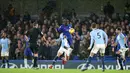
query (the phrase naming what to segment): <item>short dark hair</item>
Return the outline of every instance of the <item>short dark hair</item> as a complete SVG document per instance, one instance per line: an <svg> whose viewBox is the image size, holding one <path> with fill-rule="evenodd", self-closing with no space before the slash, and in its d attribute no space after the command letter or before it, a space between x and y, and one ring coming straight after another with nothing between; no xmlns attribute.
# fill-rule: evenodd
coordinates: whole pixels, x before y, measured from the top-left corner
<svg viewBox="0 0 130 73"><path fill-rule="evenodd" d="M90 26L93 28L97 28L97 25L95 23Z"/></svg>
<svg viewBox="0 0 130 73"><path fill-rule="evenodd" d="M35 26L39 23L34 22L33 25L34 26Z"/></svg>
<svg viewBox="0 0 130 73"><path fill-rule="evenodd" d="M117 29L117 30L121 31L122 30L119 26Z"/></svg>

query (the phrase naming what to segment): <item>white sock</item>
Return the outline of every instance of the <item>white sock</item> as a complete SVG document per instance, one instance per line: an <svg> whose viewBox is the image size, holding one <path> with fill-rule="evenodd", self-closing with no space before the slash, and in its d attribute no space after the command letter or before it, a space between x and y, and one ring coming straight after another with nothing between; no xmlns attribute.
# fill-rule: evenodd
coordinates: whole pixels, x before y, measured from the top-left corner
<svg viewBox="0 0 130 73"><path fill-rule="evenodd" d="M119 60L117 58L117 63L119 70L121 68L120 65Z"/></svg>
<svg viewBox="0 0 130 73"><path fill-rule="evenodd" d="M24 58L24 65L26 69L27 67L27 58Z"/></svg>
<svg viewBox="0 0 130 73"><path fill-rule="evenodd" d="M68 56L70 56L70 55L73 50L74 49L70 48L68 50Z"/></svg>

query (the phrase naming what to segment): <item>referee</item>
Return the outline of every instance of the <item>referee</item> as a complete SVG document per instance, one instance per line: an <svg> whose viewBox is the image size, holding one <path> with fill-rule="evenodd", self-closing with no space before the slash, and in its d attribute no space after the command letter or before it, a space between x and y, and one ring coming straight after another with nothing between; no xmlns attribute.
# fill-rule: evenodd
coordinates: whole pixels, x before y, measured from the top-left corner
<svg viewBox="0 0 130 73"><path fill-rule="evenodd" d="M34 58L33 68L37 68L38 66L37 65L38 51L38 47L37 43L38 35L42 35L43 37L43 34L38 27L38 25L39 24L35 23L34 22L33 27L30 31L29 33L30 35L30 41L29 39L30 47L31 51L32 50Z"/></svg>

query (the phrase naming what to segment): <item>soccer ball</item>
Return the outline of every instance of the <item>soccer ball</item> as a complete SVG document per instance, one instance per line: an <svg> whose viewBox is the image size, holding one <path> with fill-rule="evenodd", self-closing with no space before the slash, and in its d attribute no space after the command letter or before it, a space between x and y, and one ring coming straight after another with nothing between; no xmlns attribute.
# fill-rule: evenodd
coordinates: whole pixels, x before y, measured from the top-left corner
<svg viewBox="0 0 130 73"><path fill-rule="evenodd" d="M69 31L70 34L72 34L76 31L75 30L74 28L70 28Z"/></svg>

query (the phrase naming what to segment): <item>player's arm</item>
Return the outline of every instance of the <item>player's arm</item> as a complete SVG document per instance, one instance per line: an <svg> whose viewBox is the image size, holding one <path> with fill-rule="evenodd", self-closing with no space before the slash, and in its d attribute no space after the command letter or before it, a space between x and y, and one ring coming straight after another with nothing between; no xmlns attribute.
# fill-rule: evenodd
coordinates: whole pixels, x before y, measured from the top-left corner
<svg viewBox="0 0 130 73"><path fill-rule="evenodd" d="M45 35L43 35L41 39L43 39L41 40L47 42Z"/></svg>
<svg viewBox="0 0 130 73"><path fill-rule="evenodd" d="M10 48L10 44L11 42L8 38L8 51Z"/></svg>
<svg viewBox="0 0 130 73"><path fill-rule="evenodd" d="M0 49L2 47L1 42L1 38L0 41Z"/></svg>
<svg viewBox="0 0 130 73"><path fill-rule="evenodd" d="M57 33L58 32L61 32L63 27L63 25L62 25L58 28L56 28Z"/></svg>
<svg viewBox="0 0 130 73"><path fill-rule="evenodd" d="M29 39L27 36L27 35L25 35L25 38L28 43Z"/></svg>
<svg viewBox="0 0 130 73"><path fill-rule="evenodd" d="M116 47L118 43L117 37L115 37L114 42L114 47Z"/></svg>
<svg viewBox="0 0 130 73"><path fill-rule="evenodd" d="M107 47L108 39L108 35L103 31L105 38L105 44Z"/></svg>
<svg viewBox="0 0 130 73"><path fill-rule="evenodd" d="M125 39L124 40L126 48L128 48L127 41L127 36L126 36L123 34L121 34L121 37Z"/></svg>
<svg viewBox="0 0 130 73"><path fill-rule="evenodd" d="M45 36L42 31L41 32L39 28L38 30L39 34L42 36L42 40L46 42L48 41L46 39Z"/></svg>
<svg viewBox="0 0 130 73"><path fill-rule="evenodd" d="M88 49L89 51L91 49L94 42L94 39L91 32L90 34L91 40L90 41L90 45Z"/></svg>

